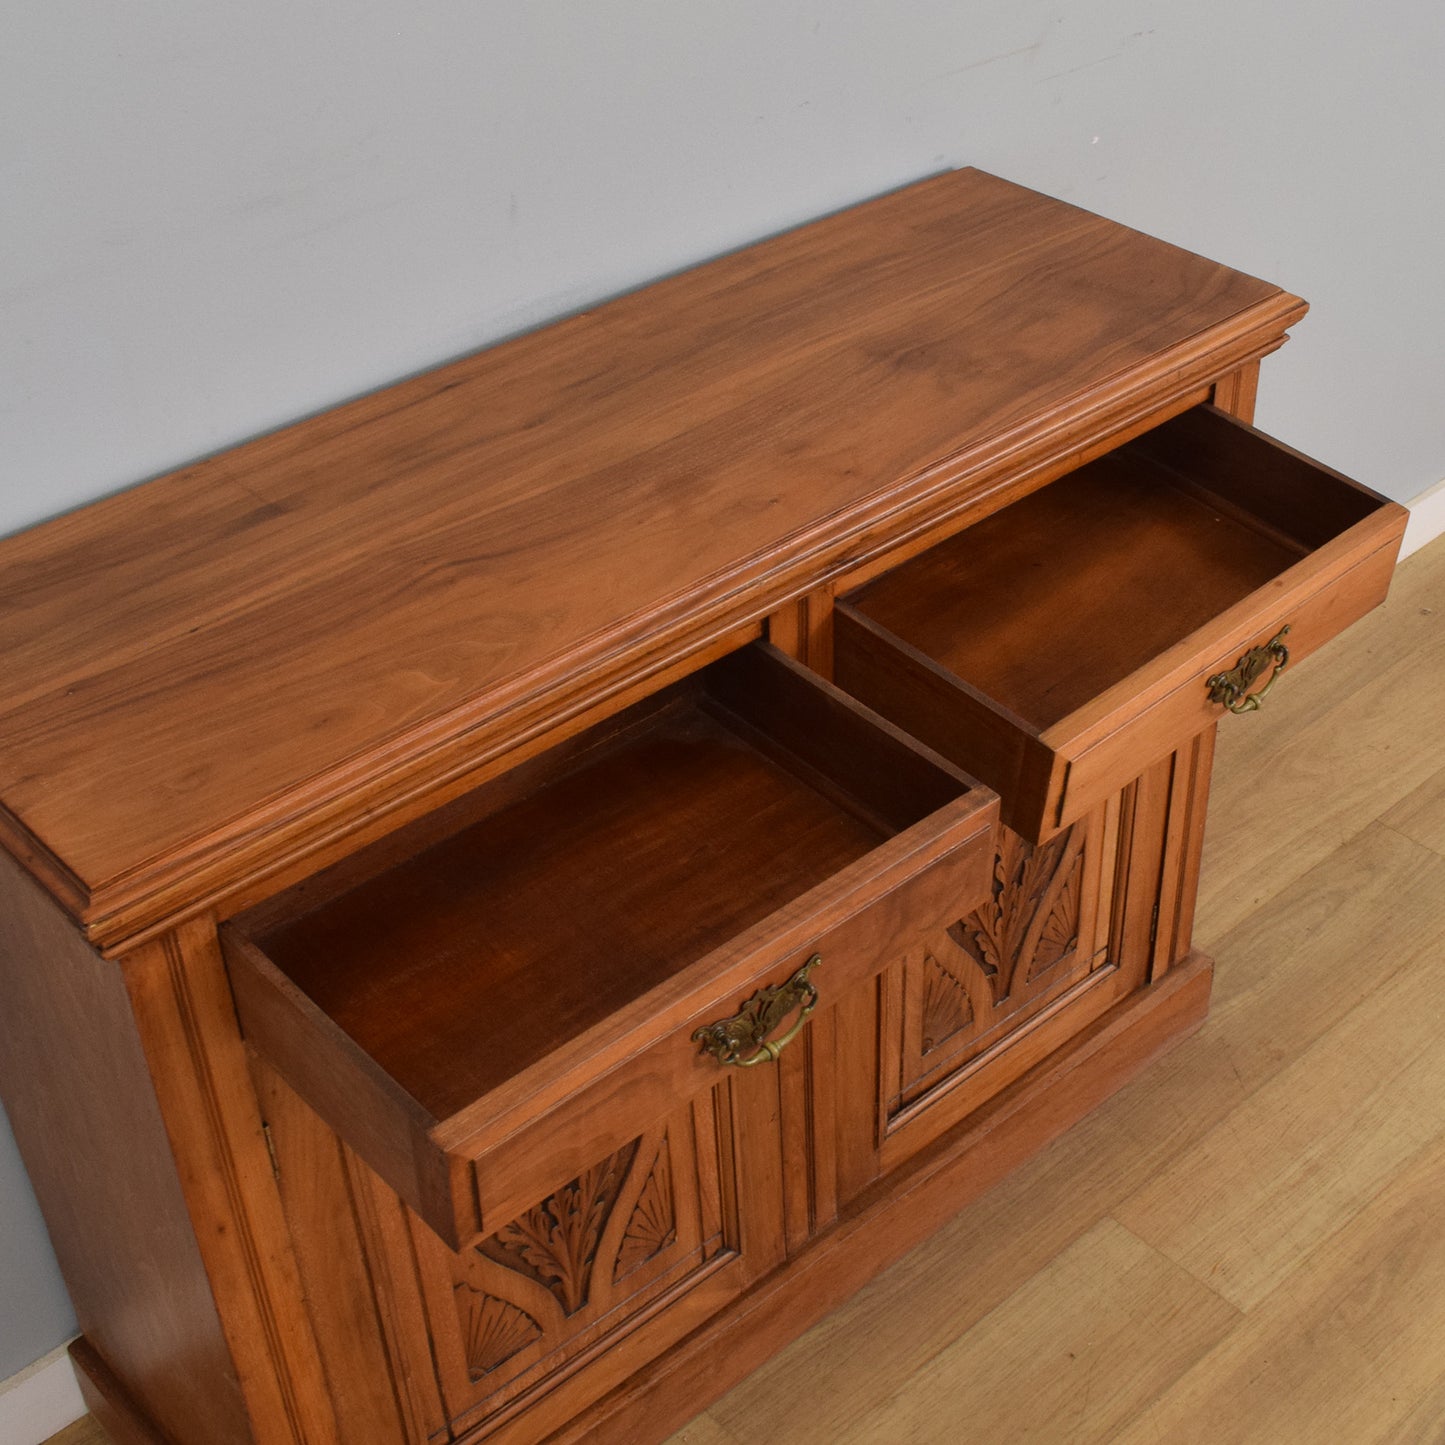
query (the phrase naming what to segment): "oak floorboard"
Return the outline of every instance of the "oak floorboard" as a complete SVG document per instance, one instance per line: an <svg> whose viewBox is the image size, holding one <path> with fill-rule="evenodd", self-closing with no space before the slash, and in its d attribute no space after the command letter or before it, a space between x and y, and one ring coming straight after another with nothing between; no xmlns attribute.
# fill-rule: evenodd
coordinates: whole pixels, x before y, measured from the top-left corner
<svg viewBox="0 0 1445 1445"><path fill-rule="evenodd" d="M1441 954L1437 943L1365 998L1339 1025L1222 1120L1202 1141L1113 1211L1121 1223L1242 1309L1249 1310L1279 1285L1303 1257L1359 1211L1445 1129L1445 1034L1445 975L1433 966Z"/></svg>
<svg viewBox="0 0 1445 1445"><path fill-rule="evenodd" d="M110 1439L93 1417L87 1415L48 1439L44 1445L110 1445Z"/></svg>
<svg viewBox="0 0 1445 1445"><path fill-rule="evenodd" d="M709 1413L705 1412L672 1436L667 1445L740 1445L739 1439L722 1427Z"/></svg>
<svg viewBox="0 0 1445 1445"><path fill-rule="evenodd" d="M1104 1219L987 1317L909 1379L896 1394L834 1437L839 1445L885 1441L923 1445L956 1445L961 1437L990 1442L1067 1438L1074 1445L1104 1445L1152 1398L1229 1331L1238 1313L1205 1287L1109 1219ZM1119 1369L1121 1359L1133 1362L1130 1369Z"/></svg>
<svg viewBox="0 0 1445 1445"><path fill-rule="evenodd" d="M1389 1440L1389 1445L1438 1445L1445 1437L1445 1366L1431 1389L1420 1399L1407 1418L1395 1426Z"/></svg>
<svg viewBox="0 0 1445 1445"><path fill-rule="evenodd" d="M1381 818L1382 824L1445 857L1445 768L1441 768L1386 813Z"/></svg>
<svg viewBox="0 0 1445 1445"><path fill-rule="evenodd" d="M1346 1442L1350 1445L1439 1445L1442 1413L1441 1342L1445 1337L1445 1253L1439 1234L1440 1202L1445 1196L1445 1136L1440 1136L1384 1187L1364 1209L1315 1250L1210 1353L1203 1357L1118 1437L1118 1445L1317 1445L1321 1442Z"/></svg>
<svg viewBox="0 0 1445 1445"><path fill-rule="evenodd" d="M1440 858L1379 824L1370 825L1213 945L1216 967L1210 1017L1199 1034L1156 1070L1165 1075L1190 1063L1195 1054L1219 1055L1250 1089L1257 1088L1299 1056L1361 1002L1365 994L1407 968L1427 949L1445 947L1445 871ZM1361 940L1369 940L1369 976L1361 978ZM1210 1099L1221 1098L1216 1085Z"/></svg>
<svg viewBox="0 0 1445 1445"><path fill-rule="evenodd" d="M1438 771L1441 765L1440 719L1445 716L1445 544L1438 542L1407 559L1396 574L1389 599L1333 645L1285 674L1259 714L1225 718L1220 728L1196 922L1196 942L1208 953L1213 937L1233 927Z"/></svg>
<svg viewBox="0 0 1445 1445"><path fill-rule="evenodd" d="M738 1439L728 1432L705 1412L672 1436L669 1445L739 1445ZM92 1416L88 1415L46 1440L43 1445L112 1445L111 1439Z"/></svg>

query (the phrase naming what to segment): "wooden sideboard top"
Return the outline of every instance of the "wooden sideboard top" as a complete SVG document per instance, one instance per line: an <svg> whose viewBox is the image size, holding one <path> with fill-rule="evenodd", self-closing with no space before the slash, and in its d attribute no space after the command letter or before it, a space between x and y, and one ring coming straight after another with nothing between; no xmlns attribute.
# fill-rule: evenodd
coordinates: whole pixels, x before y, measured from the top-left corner
<svg viewBox="0 0 1445 1445"><path fill-rule="evenodd" d="M386 815L414 813L487 754L742 629L906 533L957 513L1277 345L1305 306L1281 289L977 171L955 171L909 186L310 419L0 542L0 837L107 948L244 888Z"/></svg>

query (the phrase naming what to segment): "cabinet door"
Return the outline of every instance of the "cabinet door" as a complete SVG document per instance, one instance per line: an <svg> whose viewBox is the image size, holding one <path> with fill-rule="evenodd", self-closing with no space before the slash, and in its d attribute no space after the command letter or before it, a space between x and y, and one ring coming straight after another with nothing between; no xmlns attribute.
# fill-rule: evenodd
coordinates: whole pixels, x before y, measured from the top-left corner
<svg viewBox="0 0 1445 1445"><path fill-rule="evenodd" d="M1005 827L998 832L992 891L982 908L966 910L894 959L872 988L857 990L837 1008L835 1060L838 1191L840 1205L971 1115L1188 951L1188 926L1209 762L1208 735L1164 761L1040 845Z"/></svg>
<svg viewBox="0 0 1445 1445"><path fill-rule="evenodd" d="M1120 814L1128 801L1120 794L1042 844L1032 844L1008 828L999 829L992 895L982 908L968 912L898 959L882 978L880 998L880 1165L885 1171L998 1092L1137 987L1144 977L1144 957L1126 958L1110 946L1114 894L1118 876Z"/></svg>
<svg viewBox="0 0 1445 1445"><path fill-rule="evenodd" d="M473 1430L477 1439L508 1438L507 1422L524 1409L532 1412L522 1438L540 1437L539 1416L560 1422L712 1314L776 1258L776 1240L759 1235L765 1220L747 1215L758 1197L744 1156L753 1142L734 1125L730 1085L724 1085L684 1106L478 1242L454 1253L418 1220L412 1230L426 1316L446 1415L455 1434Z"/></svg>
<svg viewBox="0 0 1445 1445"><path fill-rule="evenodd" d="M278 1078L263 1072L283 1191L316 1325L337 1394L359 1404L348 1416L348 1438L371 1445L415 1445L451 1439L517 1445L542 1439L718 1311L781 1260L783 1251L781 1152L776 1086L762 1071L730 1075L711 1090L685 1102L482 1238L454 1252Z"/></svg>

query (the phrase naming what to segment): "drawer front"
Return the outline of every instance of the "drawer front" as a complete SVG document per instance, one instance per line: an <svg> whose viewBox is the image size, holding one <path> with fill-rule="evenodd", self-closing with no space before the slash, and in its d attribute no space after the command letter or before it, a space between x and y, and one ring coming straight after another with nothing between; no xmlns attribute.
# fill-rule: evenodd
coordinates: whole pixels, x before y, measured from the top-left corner
<svg viewBox="0 0 1445 1445"><path fill-rule="evenodd" d="M808 980L740 1053L762 1068L800 1015L870 977L960 898L981 898L986 889L998 798L835 688L768 648L748 648L618 719L583 746L532 763L526 777L498 779L496 798L478 797L460 829L425 851L381 853L378 866L269 905L222 929L239 1017L250 1043L452 1249L489 1234L556 1186L625 1148L679 1103L703 1094L736 1069L703 1051L697 1032L764 1005L759 991L782 987L817 955Z"/></svg>
<svg viewBox="0 0 1445 1445"><path fill-rule="evenodd" d="M725 1064L698 1037L715 1025L738 1018L764 992L782 988L815 958L806 980L817 1001L801 1028L812 1028L837 1000L875 976L899 950L970 900L983 901L991 884L995 830L991 816L971 824L966 835L909 864L908 874L870 900L857 892L854 910L837 921L807 920L792 928L798 941L781 948L771 947L733 982L715 986L705 1004L691 1003L663 1037L568 1093L545 1113L528 1112L515 1132L478 1148L469 1140L459 1145L451 1164L465 1179L463 1195L477 1200L480 1231L513 1213L545 1180L566 1177L593 1159L623 1146L638 1122L661 1117L678 1100L705 1092L730 1075L776 1068L778 1061L754 1047L742 1052L756 1062L745 1066ZM782 1038L799 1022L799 1008L792 1005L767 1037ZM489 1136L504 1124L490 1120ZM801 1048L801 1036L788 1047Z"/></svg>
<svg viewBox="0 0 1445 1445"><path fill-rule="evenodd" d="M1406 518L1403 509L1206 406L1188 412L885 575L838 604L835 626L836 679L848 691L1001 792L1003 822L1032 842L1041 842L1115 792L1143 766L1166 755L1231 710L1256 711L1285 651L1291 666L1384 600ZM1258 649L1260 660L1228 695L1210 684Z"/></svg>
<svg viewBox="0 0 1445 1445"><path fill-rule="evenodd" d="M1334 638L1385 599L1396 563L1399 537L1357 559L1347 558L1337 566L1279 587L1278 594L1261 598L1252 618L1229 625L1202 661L1191 661L1186 677L1160 693L1144 692L1119 705L1099 710L1103 715L1073 731L1043 738L1067 767L1057 781L1058 802L1045 802L1040 831L1078 816L1111 791L1143 762L1153 762L1205 727L1227 719L1232 710L1244 716L1268 705L1262 690L1274 684L1289 687L1288 669ZM1240 681L1253 675L1254 681L1234 696L1234 709L1222 700L1213 679L1232 676ZM1282 649L1288 661L1278 667Z"/></svg>

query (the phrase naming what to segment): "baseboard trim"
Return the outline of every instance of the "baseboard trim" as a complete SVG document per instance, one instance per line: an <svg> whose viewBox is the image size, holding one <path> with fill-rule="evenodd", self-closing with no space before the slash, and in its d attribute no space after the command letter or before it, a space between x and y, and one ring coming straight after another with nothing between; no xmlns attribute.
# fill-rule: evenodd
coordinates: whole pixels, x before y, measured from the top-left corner
<svg viewBox="0 0 1445 1445"><path fill-rule="evenodd" d="M0 1383L0 1440L9 1445L39 1445L83 1416L86 1408L66 1346L62 1345L18 1374Z"/></svg>
<svg viewBox="0 0 1445 1445"><path fill-rule="evenodd" d="M1400 554L1402 559L1445 533L1445 478L1406 504L1411 512L1405 533Z"/></svg>
<svg viewBox="0 0 1445 1445"><path fill-rule="evenodd" d="M70 1343L70 1356L85 1405L114 1445L166 1445L165 1439L137 1407L96 1350L83 1336Z"/></svg>

